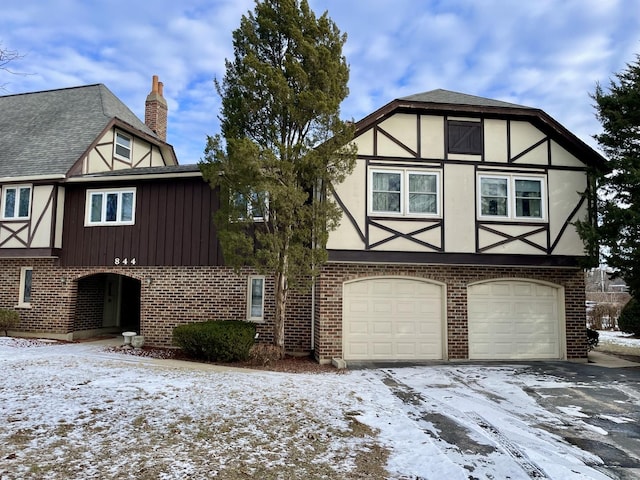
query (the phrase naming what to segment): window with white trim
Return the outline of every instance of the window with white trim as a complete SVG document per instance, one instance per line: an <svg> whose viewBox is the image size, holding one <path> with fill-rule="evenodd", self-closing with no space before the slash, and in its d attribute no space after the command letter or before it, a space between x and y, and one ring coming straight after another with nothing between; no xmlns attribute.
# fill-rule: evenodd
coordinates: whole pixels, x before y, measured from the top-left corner
<svg viewBox="0 0 640 480"><path fill-rule="evenodd" d="M502 176L484 175L479 177L479 217L486 217L525 219L545 219L544 189L544 178L540 177L510 176Z"/></svg>
<svg viewBox="0 0 640 480"><path fill-rule="evenodd" d="M426 172L410 170L391 170L370 170L369 186L370 196L370 213L377 214L392 214L410 216L439 215L439 202L440 181L438 172Z"/></svg>
<svg viewBox="0 0 640 480"><path fill-rule="evenodd" d="M27 219L30 217L31 197L31 193L32 189L30 185L20 185L18 186L5 186L2 190L2 217L5 219Z"/></svg>
<svg viewBox="0 0 640 480"><path fill-rule="evenodd" d="M135 222L135 205L136 201L135 196L136 191L134 187L126 189L98 190L88 190L86 202L86 216L85 225L89 226L108 225L133 225Z"/></svg>
<svg viewBox="0 0 640 480"><path fill-rule="evenodd" d="M130 160L131 158L131 153L132 141L131 137L125 135L119 132L116 132L115 137L115 147L114 145L115 152L115 156L123 159Z"/></svg>
<svg viewBox="0 0 640 480"><path fill-rule="evenodd" d="M264 321L264 303L265 281L265 276L249 276L248 280L247 303L247 319L251 321Z"/></svg>
<svg viewBox="0 0 640 480"><path fill-rule="evenodd" d="M30 307L31 301L32 283L33 271L32 267L22 267L20 273L19 299L18 304L19 307Z"/></svg>
<svg viewBox="0 0 640 480"><path fill-rule="evenodd" d="M248 196L241 194L237 194L233 197L234 207L241 212L240 217L241 220L251 219L255 222L264 222L266 218L268 220L269 201L268 192L262 192L260 193L252 192Z"/></svg>

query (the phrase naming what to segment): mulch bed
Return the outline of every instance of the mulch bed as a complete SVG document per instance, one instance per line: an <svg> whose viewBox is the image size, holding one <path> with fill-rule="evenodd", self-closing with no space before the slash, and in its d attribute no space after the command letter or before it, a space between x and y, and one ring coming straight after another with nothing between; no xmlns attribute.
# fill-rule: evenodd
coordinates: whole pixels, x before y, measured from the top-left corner
<svg viewBox="0 0 640 480"><path fill-rule="evenodd" d="M205 362L188 357L180 349L168 348L146 347L138 348L125 348L118 346L104 349L109 352L161 359L168 359L206 363L237 368L245 368L249 369L290 373L338 373L341 371L330 365L321 365L309 356L292 356L288 355L284 358L280 360L270 362L265 365L256 364L248 361L224 363L220 362Z"/></svg>

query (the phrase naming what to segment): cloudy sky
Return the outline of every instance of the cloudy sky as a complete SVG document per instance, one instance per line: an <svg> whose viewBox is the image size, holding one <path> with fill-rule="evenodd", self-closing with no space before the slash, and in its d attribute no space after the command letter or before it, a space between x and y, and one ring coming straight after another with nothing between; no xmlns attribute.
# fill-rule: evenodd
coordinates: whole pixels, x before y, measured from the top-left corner
<svg viewBox="0 0 640 480"><path fill-rule="evenodd" d="M592 137L600 128L589 96L597 82L607 85L612 75L634 61L640 50L640 1L628 0L308 0L312 8L318 15L326 10L342 32L348 35L344 53L351 67L350 94L341 107L343 118L358 120L396 98L438 88L498 99L543 109L586 142L596 147ZM13 94L99 83L103 83L142 119L152 75L159 74L169 106L168 142L174 145L181 163L195 163L202 157L207 135L219 133L219 101L212 80L224 76L224 60L232 56L231 34L239 25L241 16L254 7L254 0L158 0L152 1L108 0L3 0L0 18L0 48L18 51L23 57L8 66L21 75L11 75L0 70L0 94Z"/></svg>

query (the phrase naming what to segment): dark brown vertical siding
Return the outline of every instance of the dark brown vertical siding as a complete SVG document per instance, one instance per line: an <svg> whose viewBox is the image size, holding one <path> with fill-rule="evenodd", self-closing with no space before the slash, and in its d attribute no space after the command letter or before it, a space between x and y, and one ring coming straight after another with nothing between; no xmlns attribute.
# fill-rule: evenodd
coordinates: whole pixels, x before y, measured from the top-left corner
<svg viewBox="0 0 640 480"><path fill-rule="evenodd" d="M222 265L215 230L212 224L213 208L217 205L215 192L199 178L175 179L167 181L141 181L137 183L123 183L104 185L68 185L65 200L65 208L61 264L69 266L102 266L113 265L116 258L129 260L136 258L136 264L141 266L184 265L189 266ZM135 226L116 226L84 227L86 192L87 188L115 188L136 186L136 203Z"/></svg>

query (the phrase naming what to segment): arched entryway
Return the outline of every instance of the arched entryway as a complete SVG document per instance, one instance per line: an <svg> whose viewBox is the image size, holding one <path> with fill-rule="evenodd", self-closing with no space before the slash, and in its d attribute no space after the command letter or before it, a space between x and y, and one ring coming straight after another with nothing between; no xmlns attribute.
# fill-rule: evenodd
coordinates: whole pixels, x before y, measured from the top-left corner
<svg viewBox="0 0 640 480"><path fill-rule="evenodd" d="M96 333L105 332L119 332L125 330L140 331L140 304L141 282L136 279L122 275L110 273L100 273L78 279L76 307L74 322L74 337L85 336Z"/></svg>

